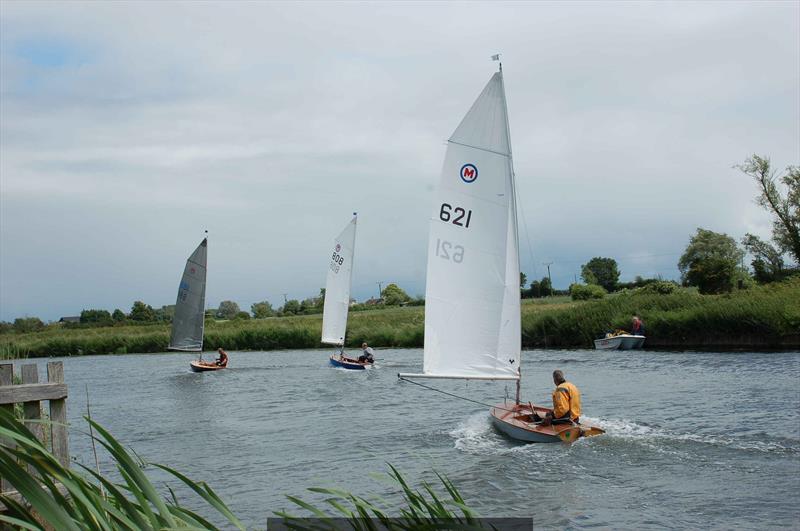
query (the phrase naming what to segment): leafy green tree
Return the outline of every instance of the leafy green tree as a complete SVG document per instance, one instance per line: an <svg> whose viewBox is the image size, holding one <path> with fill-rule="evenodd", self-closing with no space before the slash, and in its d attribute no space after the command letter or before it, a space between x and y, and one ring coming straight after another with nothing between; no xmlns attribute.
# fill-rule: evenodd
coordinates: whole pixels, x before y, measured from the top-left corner
<svg viewBox="0 0 800 531"><path fill-rule="evenodd" d="M736 276L736 264L725 258L717 256L712 256L703 260L693 263L687 271L686 275L687 283L693 286L697 286L700 293L705 294L714 294L728 292L732 290Z"/></svg>
<svg viewBox="0 0 800 531"><path fill-rule="evenodd" d="M115 309L111 316L113 321L120 323L125 321L127 318L126 314L121 310L119 309Z"/></svg>
<svg viewBox="0 0 800 531"><path fill-rule="evenodd" d="M80 323L85 324L110 324L112 321L112 315L106 310L89 309L91 310L82 310L80 316Z"/></svg>
<svg viewBox="0 0 800 531"><path fill-rule="evenodd" d="M248 320L251 318L249 313L245 311L240 311L235 315L234 320Z"/></svg>
<svg viewBox="0 0 800 531"><path fill-rule="evenodd" d="M549 277L546 276L541 279L540 284L540 289L543 297L547 297L552 296L554 292L551 281Z"/></svg>
<svg viewBox="0 0 800 531"><path fill-rule="evenodd" d="M381 295L386 305L400 305L410 301L410 297L407 293L394 283L390 283L382 292Z"/></svg>
<svg viewBox="0 0 800 531"><path fill-rule="evenodd" d="M267 301L261 301L263 302L258 302L251 305L251 311L254 318L259 319L270 317L274 315L274 311L271 304Z"/></svg>
<svg viewBox="0 0 800 531"><path fill-rule="evenodd" d="M739 266L745 254L738 246L735 240L726 234L718 233L706 229L698 228L678 262L684 284L698 287L699 291L704 294L728 292L733 288L737 280L741 279L744 273Z"/></svg>
<svg viewBox="0 0 800 531"><path fill-rule="evenodd" d="M542 298L541 291L541 285L539 280L534 280L530 283L530 287L528 293L531 298Z"/></svg>
<svg viewBox="0 0 800 531"><path fill-rule="evenodd" d="M154 310L151 306L146 304L141 301L134 301L129 317L130 320L141 322L154 322L156 319L156 315Z"/></svg>
<svg viewBox="0 0 800 531"><path fill-rule="evenodd" d="M24 318L16 318L13 325L15 331L19 333L24 333L33 332L41 330L45 328L45 324L37 317L26 317Z"/></svg>
<svg viewBox="0 0 800 531"><path fill-rule="evenodd" d="M777 249L771 244L762 240L758 237L748 233L742 240L742 244L749 253L753 256L752 265L756 281L762 283L777 281L781 280L786 277L787 273L782 255L783 253Z"/></svg>
<svg viewBox="0 0 800 531"><path fill-rule="evenodd" d="M520 288L523 289L524 289L527 283L527 276L525 273L521 272L520 273Z"/></svg>
<svg viewBox="0 0 800 531"><path fill-rule="evenodd" d="M299 301L294 299L286 301L286 302L280 312L285 315L297 315L300 311L300 305Z"/></svg>
<svg viewBox="0 0 800 531"><path fill-rule="evenodd" d="M535 298L540 298L549 296L553 294L552 284L549 277L545 276L540 280L535 280L531 282L530 287L530 297Z"/></svg>
<svg viewBox="0 0 800 531"><path fill-rule="evenodd" d="M756 200L758 204L770 213L773 218L773 228L772 235L778 251L790 254L796 263L800 265L800 167L790 166L785 169L786 173L778 177L776 172L771 169L771 164L769 158L753 155L742 164L735 166L740 170L754 179L759 187L759 195ZM779 188L779 182L786 186L786 194L784 197Z"/></svg>
<svg viewBox="0 0 800 531"><path fill-rule="evenodd" d="M235 318L240 311L240 309L237 303L229 300L221 301L216 313L216 317L220 319L226 319L230 320Z"/></svg>
<svg viewBox="0 0 800 531"><path fill-rule="evenodd" d="M326 292L326 288L320 288L320 292L319 296L316 300L316 304L319 308L323 308L324 306L325 296Z"/></svg>
<svg viewBox="0 0 800 531"><path fill-rule="evenodd" d="M611 258L595 257L582 266L581 275L584 281L588 284L595 284L600 286L609 292L616 290L620 274L616 261Z"/></svg>

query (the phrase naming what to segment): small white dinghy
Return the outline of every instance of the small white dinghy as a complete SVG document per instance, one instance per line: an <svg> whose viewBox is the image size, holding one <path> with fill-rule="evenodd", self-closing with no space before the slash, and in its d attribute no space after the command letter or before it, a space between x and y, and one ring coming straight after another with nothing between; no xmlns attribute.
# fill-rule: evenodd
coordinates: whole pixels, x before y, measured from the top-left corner
<svg viewBox="0 0 800 531"><path fill-rule="evenodd" d="M594 340L595 349L600 350L629 350L638 349L642 347L646 338L642 335L634 335L626 333L621 333L615 335L609 334L604 338Z"/></svg>

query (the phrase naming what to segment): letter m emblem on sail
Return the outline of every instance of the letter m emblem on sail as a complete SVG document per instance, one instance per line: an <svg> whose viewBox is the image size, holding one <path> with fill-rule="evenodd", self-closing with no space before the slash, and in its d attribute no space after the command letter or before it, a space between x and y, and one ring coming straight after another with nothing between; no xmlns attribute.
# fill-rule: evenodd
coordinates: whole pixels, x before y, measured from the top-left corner
<svg viewBox="0 0 800 531"><path fill-rule="evenodd" d="M478 175L478 170L476 166L472 164L468 163L462 166L460 172L460 177L462 181L469 184L473 182L477 179Z"/></svg>

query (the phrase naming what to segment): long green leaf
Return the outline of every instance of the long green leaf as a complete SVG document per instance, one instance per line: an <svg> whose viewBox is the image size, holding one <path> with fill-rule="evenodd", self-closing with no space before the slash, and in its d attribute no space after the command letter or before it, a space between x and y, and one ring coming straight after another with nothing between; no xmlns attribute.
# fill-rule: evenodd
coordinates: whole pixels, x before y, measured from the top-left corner
<svg viewBox="0 0 800 531"><path fill-rule="evenodd" d="M232 512L213 490L206 484L202 482L202 487L184 475L173 469L164 465L156 464L153 465L171 474L176 477L200 496L220 513L227 518L229 522L242 531L246 529L244 525Z"/></svg>
<svg viewBox="0 0 800 531"><path fill-rule="evenodd" d="M177 525L163 500L149 480L136 463L131 458L127 451L112 437L110 433L97 423L91 420L86 419L105 440L96 439L107 448L117 462L120 472L132 483L131 487L136 486L132 491L137 498L141 500L141 504L154 528L164 527L159 519L150 510L146 502L150 502L157 510L165 525L173 527Z"/></svg>
<svg viewBox="0 0 800 531"><path fill-rule="evenodd" d="M4 476L16 489L36 510L43 518L57 529L65 531L79 530L68 513L56 503L52 496L24 469L17 464L14 459L9 458L6 447L2 449L6 451L0 451L0 466L3 470Z"/></svg>

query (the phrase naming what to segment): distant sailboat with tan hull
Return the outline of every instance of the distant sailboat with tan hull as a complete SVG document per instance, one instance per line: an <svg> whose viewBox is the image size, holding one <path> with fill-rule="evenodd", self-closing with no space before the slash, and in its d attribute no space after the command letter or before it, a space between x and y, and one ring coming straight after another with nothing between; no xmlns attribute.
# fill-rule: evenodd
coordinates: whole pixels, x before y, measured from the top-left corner
<svg viewBox="0 0 800 531"><path fill-rule="evenodd" d="M207 258L208 241L205 237L187 260L179 287L172 324L171 336L168 350L187 352L195 352L199 354L199 359L190 362L190 368L195 372L201 372L220 369L225 367L202 361L204 329Z"/></svg>
<svg viewBox="0 0 800 531"><path fill-rule="evenodd" d="M533 406L520 404L519 399L521 333L516 195L502 66L485 87L449 140L430 224L427 267L423 374L398 374L401 379L426 378L517 380L517 396L515 402L494 406L490 412L494 426L515 439L532 442L554 442L566 440L559 430L571 430L569 435L575 438L589 433L581 426L542 426L533 422ZM543 413L547 408L535 408Z"/></svg>

